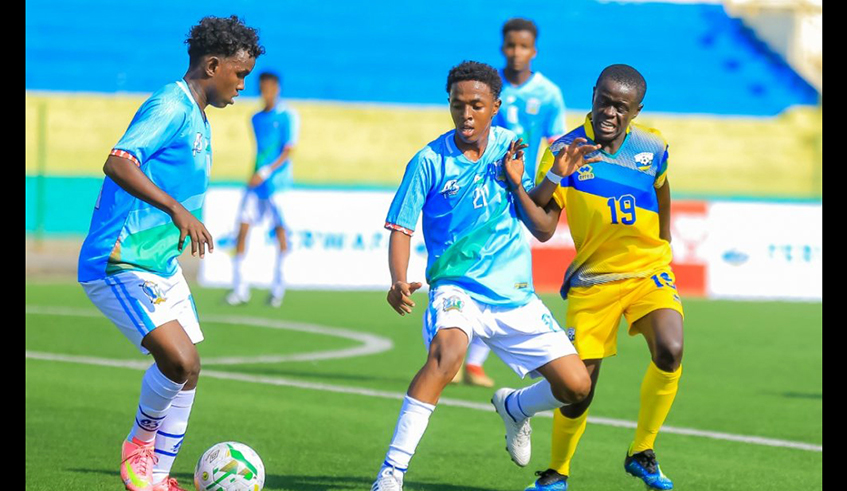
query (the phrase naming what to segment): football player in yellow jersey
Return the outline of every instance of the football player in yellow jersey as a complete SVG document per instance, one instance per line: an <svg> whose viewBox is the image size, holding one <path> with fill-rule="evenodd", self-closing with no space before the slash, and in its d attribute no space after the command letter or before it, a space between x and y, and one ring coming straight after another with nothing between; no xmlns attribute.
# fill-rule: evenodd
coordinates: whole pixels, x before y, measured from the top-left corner
<svg viewBox="0 0 847 491"><path fill-rule="evenodd" d="M552 237L562 210L566 212L577 255L565 274L561 294L567 301L566 328L592 378L592 393L582 402L555 411L551 464L526 491L566 491L571 459L584 429L603 359L616 354L617 329L622 315L627 319L629 335L643 334L652 357L640 390L641 403L635 437L627 452L624 464L626 472L643 480L650 489L673 489L673 484L660 470L654 451L654 442L674 400L682 370L683 336L683 311L670 266L670 192L667 177L668 145L657 130L631 123L641 110L646 84L640 73L628 65L612 65L603 70L593 90L592 112L587 115L585 124L557 140L544 154L530 198L545 211L540 225L531 230L542 242Z"/></svg>

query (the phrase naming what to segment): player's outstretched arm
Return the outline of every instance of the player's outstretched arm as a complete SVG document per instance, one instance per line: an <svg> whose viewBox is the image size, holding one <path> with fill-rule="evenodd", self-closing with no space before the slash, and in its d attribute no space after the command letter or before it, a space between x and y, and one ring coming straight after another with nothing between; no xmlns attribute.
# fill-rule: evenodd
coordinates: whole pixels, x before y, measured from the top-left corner
<svg viewBox="0 0 847 491"><path fill-rule="evenodd" d="M506 175L506 181L510 190L515 196L518 215L533 235L539 240L543 242L550 239L555 231L559 216L552 208L548 209L546 205L540 206L531 198L524 188L522 182L524 173L523 150L527 146L522 144L522 140L518 139L510 145L509 151L504 157L503 163Z"/></svg>
<svg viewBox="0 0 847 491"><path fill-rule="evenodd" d="M191 238L191 253L194 257L199 250L199 256L203 258L207 246L210 253L215 248L212 237L203 224L178 202L153 183L133 162L126 158L110 155L103 167L104 173L131 195L152 205L170 215L175 225L181 231L177 250L182 251L186 236Z"/></svg>
<svg viewBox="0 0 847 491"><path fill-rule="evenodd" d="M391 275L392 285L387 296L388 302L401 316L411 312L415 304L410 297L412 293L422 287L422 283L418 282L408 283L406 277L409 262L411 237L400 231L394 230L390 234L389 247L389 267Z"/></svg>
<svg viewBox="0 0 847 491"><path fill-rule="evenodd" d="M286 145L278 158L273 162L262 167L255 172L248 183L248 187L257 187L270 177L271 174L278 168L288 161L290 155L294 146Z"/></svg>

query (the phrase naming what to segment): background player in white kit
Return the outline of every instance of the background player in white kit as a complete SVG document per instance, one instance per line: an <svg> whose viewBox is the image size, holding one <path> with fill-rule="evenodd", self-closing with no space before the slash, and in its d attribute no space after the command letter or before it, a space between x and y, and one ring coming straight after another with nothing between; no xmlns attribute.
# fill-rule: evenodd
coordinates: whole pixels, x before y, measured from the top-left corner
<svg viewBox="0 0 847 491"><path fill-rule="evenodd" d="M280 200L282 193L293 184L293 171L290 157L298 138L299 130L299 119L295 111L279 100L280 80L276 73L264 72L259 75L260 90L264 108L253 116L251 120L257 147L257 154L254 173L249 182L240 206L238 219L239 227L233 264L233 290L226 296L226 302L232 306L248 302L250 298L250 286L244 279L243 268L246 246L246 241L250 226L259 224L266 216L270 217L279 248L274 270L273 281L267 303L278 308L282 303L285 291L283 265L288 249L284 217Z"/></svg>
<svg viewBox="0 0 847 491"><path fill-rule="evenodd" d="M524 160L527 176L535 176L541 149L558 138L566 132L565 107L562 93L558 86L540 73L531 70L531 63L537 54L536 43L538 36L538 28L530 19L514 18L503 24L502 31L503 43L500 49L506 60L506 66L499 73L504 85L500 95L502 104L492 124L512 130L527 146L524 152ZM464 379L467 383L492 388L495 382L487 376L482 367L490 352L489 347L478 338L471 343L466 357Z"/></svg>
<svg viewBox="0 0 847 491"><path fill-rule="evenodd" d="M188 239L192 254L202 257L213 250L212 237L199 220L211 169L211 131L204 109L209 105L221 108L233 103L259 55L265 53L255 30L244 25L237 17L221 18L209 16L191 29L187 40L190 65L183 78L160 89L144 102L104 165L105 178L79 258L78 279L89 298L143 354L152 354L155 363L145 372L133 426L122 445L121 476L126 489L133 491L178 491L182 489L169 474L186 432L200 369L199 357L195 344L203 340L193 299L177 260Z"/></svg>

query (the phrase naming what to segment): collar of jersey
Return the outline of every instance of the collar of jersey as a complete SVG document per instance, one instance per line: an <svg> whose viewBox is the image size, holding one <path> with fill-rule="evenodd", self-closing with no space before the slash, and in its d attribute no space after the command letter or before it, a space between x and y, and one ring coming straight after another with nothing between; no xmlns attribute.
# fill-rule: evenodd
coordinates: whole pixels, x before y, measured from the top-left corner
<svg viewBox="0 0 847 491"><path fill-rule="evenodd" d="M448 134L446 141L448 146L448 150L450 154L456 156L454 157L467 163L474 164L479 164L489 152L489 150L495 142L494 128L493 124L489 130L489 136L487 145L483 153L476 162L470 161L457 146L454 141L455 135L455 129Z"/></svg>
<svg viewBox="0 0 847 491"><path fill-rule="evenodd" d="M204 113L200 108L198 103L194 98L184 79L179 79L176 83L180 88L187 96L191 102L194 107L199 111L204 122L204 123L208 124L208 121Z"/></svg>
<svg viewBox="0 0 847 491"><path fill-rule="evenodd" d="M506 79L505 74L503 69L500 69L499 73L501 78L506 86L513 89L520 90L528 87L531 83L535 81L540 72L532 72L531 76L522 84L518 85L514 85Z"/></svg>
<svg viewBox="0 0 847 491"><path fill-rule="evenodd" d="M584 124L584 131L588 139L594 142L594 134L592 122L592 115L590 111L586 116ZM616 153L610 154L602 150L598 150L602 153L612 158L616 157L620 152L623 148L627 141L630 135L632 127L631 124L627 127L625 140L621 145Z"/></svg>

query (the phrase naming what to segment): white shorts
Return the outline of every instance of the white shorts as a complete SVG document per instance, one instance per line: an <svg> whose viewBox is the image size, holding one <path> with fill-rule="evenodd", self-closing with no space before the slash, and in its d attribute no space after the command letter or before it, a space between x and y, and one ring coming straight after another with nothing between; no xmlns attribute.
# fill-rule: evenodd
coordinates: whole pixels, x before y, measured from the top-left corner
<svg viewBox="0 0 847 491"><path fill-rule="evenodd" d="M135 271L127 271L98 280L80 283L87 295L98 309L119 328L122 333L145 355L150 352L140 344L142 339L155 328L173 320L177 320L195 345L204 339L200 328L195 305L187 283L180 268L170 279L152 273Z"/></svg>
<svg viewBox="0 0 847 491"><path fill-rule="evenodd" d="M241 203L238 215L238 223L245 223L252 226L260 224L265 217L269 215L274 228L279 227L287 229L282 211L280 196L282 193L279 192L272 194L270 198L260 198L253 189L248 188L245 193Z"/></svg>
<svg viewBox="0 0 847 491"><path fill-rule="evenodd" d="M497 307L478 302L471 298L465 290L453 285L443 285L430 290L430 302L424 317L423 337L427 349L440 328L460 328L468 337L469 343L476 337L481 338L497 355L504 362L523 379L528 373L532 379L540 376L536 369L558 358L576 354L576 350L547 307L536 297L526 305L515 307Z"/></svg>

